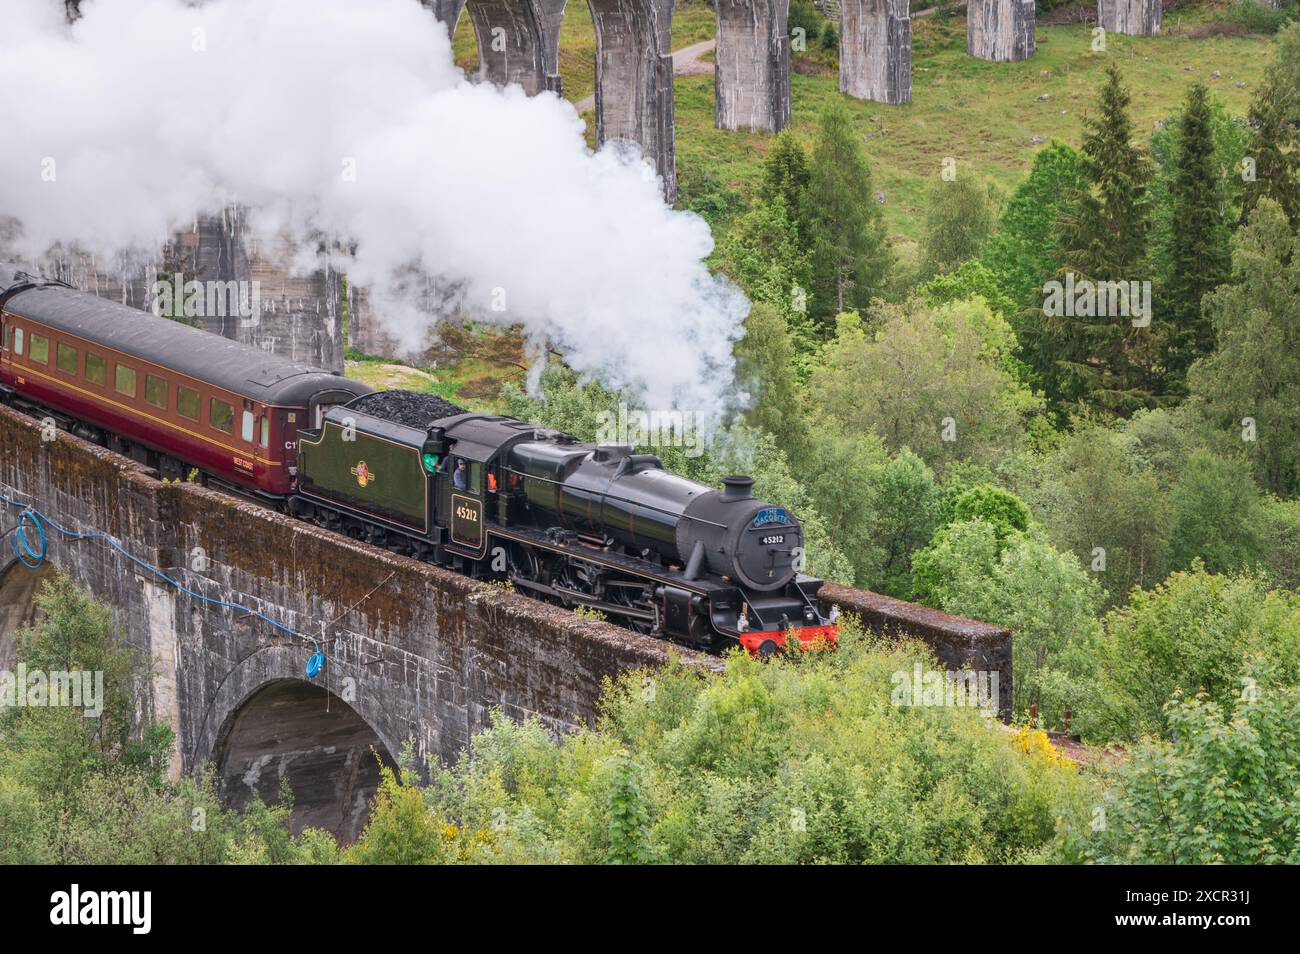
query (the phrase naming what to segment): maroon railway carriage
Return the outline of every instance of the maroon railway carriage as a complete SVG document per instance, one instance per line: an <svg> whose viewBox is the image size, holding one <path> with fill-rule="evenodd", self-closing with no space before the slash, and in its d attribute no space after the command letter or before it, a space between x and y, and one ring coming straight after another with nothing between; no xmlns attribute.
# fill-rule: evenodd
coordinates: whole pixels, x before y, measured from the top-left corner
<svg viewBox="0 0 1300 954"><path fill-rule="evenodd" d="M324 370L301 366L244 344L28 274L12 265L0 263L0 397L54 411L80 436L99 441L157 468L164 477L180 477L192 466L209 476L262 496L283 497L295 489L298 431L321 426L325 411L373 389Z"/></svg>

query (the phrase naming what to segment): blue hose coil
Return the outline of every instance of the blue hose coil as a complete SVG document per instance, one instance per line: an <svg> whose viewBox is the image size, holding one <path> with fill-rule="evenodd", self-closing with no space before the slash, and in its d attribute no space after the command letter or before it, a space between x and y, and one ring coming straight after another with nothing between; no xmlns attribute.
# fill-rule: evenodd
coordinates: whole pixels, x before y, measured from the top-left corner
<svg viewBox="0 0 1300 954"><path fill-rule="evenodd" d="M307 662L306 673L309 678L315 678L325 666L326 656L315 640L257 611L239 604L206 596L188 587L159 568L133 555L125 549L119 541L102 531L80 532L65 528L33 507L0 493L0 504L22 508L12 540L12 544L17 558L25 567L34 570L40 569L48 554L47 525L63 537L75 541L101 540L111 549L139 567L196 601L230 609L258 619L294 638L312 642L317 648ZM36 541L35 547L29 535L34 532Z"/></svg>
<svg viewBox="0 0 1300 954"><path fill-rule="evenodd" d="M309 658L306 664L305 673L307 677L313 679L317 677L325 665L326 660L326 656L324 652L318 649Z"/></svg>
<svg viewBox="0 0 1300 954"><path fill-rule="evenodd" d="M48 545L44 527L37 513L28 507L20 514L13 538L13 545L16 556L25 567L35 570L40 568L44 561L48 550ZM33 548L28 539L29 528L35 531L39 545L38 548Z"/></svg>

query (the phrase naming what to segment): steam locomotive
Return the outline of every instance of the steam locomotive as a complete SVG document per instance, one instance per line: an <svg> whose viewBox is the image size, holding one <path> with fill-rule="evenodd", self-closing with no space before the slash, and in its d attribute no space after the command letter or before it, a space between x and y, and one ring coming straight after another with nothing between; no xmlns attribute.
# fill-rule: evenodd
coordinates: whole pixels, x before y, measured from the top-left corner
<svg viewBox="0 0 1300 954"><path fill-rule="evenodd" d="M104 444L173 477L197 468L208 484L261 500L296 516L377 545L483 579L508 580L522 592L573 607L588 607L636 630L715 652L737 644L758 655L772 655L792 637L805 649L835 642L839 629L816 601L821 581L799 573L804 541L799 521L785 509L755 500L749 477L728 477L719 491L666 471L658 458L624 445L594 445L508 417L470 412L433 396L401 391L375 392L364 384L280 359L251 347L70 288L0 263L0 400L55 420L79 436Z"/></svg>

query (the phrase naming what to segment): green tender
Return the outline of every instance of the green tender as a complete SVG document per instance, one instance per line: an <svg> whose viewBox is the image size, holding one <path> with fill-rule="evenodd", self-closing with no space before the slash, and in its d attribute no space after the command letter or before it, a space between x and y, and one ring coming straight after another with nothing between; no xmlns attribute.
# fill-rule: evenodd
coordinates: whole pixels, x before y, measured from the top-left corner
<svg viewBox="0 0 1300 954"><path fill-rule="evenodd" d="M428 478L421 462L420 447L398 443L357 430L352 441L342 440L343 428L336 423L326 422L322 435L316 442L302 441L300 445L299 466L304 492L336 501L425 532L427 528Z"/></svg>

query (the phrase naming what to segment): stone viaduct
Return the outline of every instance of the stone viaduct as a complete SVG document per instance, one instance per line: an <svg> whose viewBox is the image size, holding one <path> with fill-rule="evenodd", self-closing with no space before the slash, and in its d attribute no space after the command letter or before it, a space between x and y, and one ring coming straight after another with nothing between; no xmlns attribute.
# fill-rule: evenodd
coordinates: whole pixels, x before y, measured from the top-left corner
<svg viewBox="0 0 1300 954"><path fill-rule="evenodd" d="M34 617L33 598L41 581L57 567L113 607L120 634L152 674L139 710L175 729L172 777L214 769L227 801L243 805L255 794L273 801L283 779L294 792L294 826L321 826L349 840L361 829L378 777L378 758L391 764L408 744L418 761L456 758L497 708L513 719L536 717L558 734L593 721L603 680L626 670L662 666L669 658L667 644L376 548L196 485L164 485L140 464L62 432L43 441L39 422L0 405L0 494L34 506L71 531L110 533L130 554L162 570L197 596L190 596L96 540L71 541L50 533L48 565L36 572L15 561L12 540L19 510L0 504L0 669L13 670L14 634ZM1003 714L1010 712L1011 634L1001 629L841 586L826 594L875 629L923 638L947 667L999 671ZM683 663L709 673L722 665L716 658L679 650ZM316 645L329 655L324 671L313 681L303 669ZM255 613L309 638L285 634Z"/></svg>

